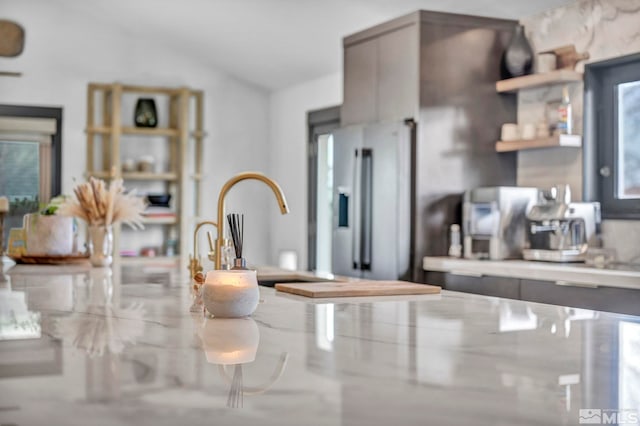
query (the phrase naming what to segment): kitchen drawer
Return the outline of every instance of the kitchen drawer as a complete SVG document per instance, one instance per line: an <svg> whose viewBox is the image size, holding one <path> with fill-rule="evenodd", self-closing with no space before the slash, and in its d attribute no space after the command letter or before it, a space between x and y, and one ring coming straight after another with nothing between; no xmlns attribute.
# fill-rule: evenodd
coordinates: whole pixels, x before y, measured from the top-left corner
<svg viewBox="0 0 640 426"><path fill-rule="evenodd" d="M634 315L640 315L640 290L627 289L608 287L599 287L587 286L577 283L530 280L522 279L520 292L522 300L566 306L612 312Z"/></svg>
<svg viewBox="0 0 640 426"><path fill-rule="evenodd" d="M520 299L520 284L518 279L501 277L487 276L476 276L463 274L447 273L445 279L445 290L457 291L512 299Z"/></svg>
<svg viewBox="0 0 640 426"><path fill-rule="evenodd" d="M434 285L439 286L445 289L446 281L446 273L442 272L428 271L424 271L422 283Z"/></svg>

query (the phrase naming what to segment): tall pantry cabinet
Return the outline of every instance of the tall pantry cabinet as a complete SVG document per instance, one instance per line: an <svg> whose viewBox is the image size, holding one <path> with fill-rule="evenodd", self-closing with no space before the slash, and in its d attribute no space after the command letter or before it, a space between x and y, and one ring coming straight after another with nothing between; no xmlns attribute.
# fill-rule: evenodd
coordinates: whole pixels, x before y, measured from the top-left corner
<svg viewBox="0 0 640 426"><path fill-rule="evenodd" d="M415 124L412 151L412 221L411 241L412 266L406 277L417 280L422 278L422 257L429 255L443 255L447 253L449 225L460 222L461 196L466 190L481 186L514 185L516 180L516 162L513 153L496 153L495 146L501 124L516 121L516 101L514 96L496 94L495 82L501 79L500 68L501 57L517 24L513 21L424 11L418 11L344 38L344 86L341 122L342 127L390 121L410 120Z"/></svg>

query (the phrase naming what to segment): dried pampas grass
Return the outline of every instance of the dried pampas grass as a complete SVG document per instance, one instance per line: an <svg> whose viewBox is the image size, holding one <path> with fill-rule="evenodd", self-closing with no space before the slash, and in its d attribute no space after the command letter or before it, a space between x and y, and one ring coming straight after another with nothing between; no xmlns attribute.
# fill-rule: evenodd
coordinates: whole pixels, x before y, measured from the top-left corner
<svg viewBox="0 0 640 426"><path fill-rule="evenodd" d="M85 221L90 225L110 225L117 222L123 222L135 229L143 229L142 214L146 207L143 199L135 194L135 190L126 193L124 188L122 179L113 180L108 189L104 181L91 177L89 181L74 188L76 199L68 199L56 210L59 215L76 217Z"/></svg>

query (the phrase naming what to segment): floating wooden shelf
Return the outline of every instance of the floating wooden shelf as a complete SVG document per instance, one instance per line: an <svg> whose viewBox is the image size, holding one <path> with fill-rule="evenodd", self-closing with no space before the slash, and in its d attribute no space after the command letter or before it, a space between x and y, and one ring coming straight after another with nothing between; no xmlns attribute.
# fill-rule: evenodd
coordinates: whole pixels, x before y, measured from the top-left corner
<svg viewBox="0 0 640 426"><path fill-rule="evenodd" d="M195 138L202 138L208 135L207 134L205 131L192 131L191 133L190 131L190 135Z"/></svg>
<svg viewBox="0 0 640 426"><path fill-rule="evenodd" d="M128 126L130 127L122 127L122 134L137 135L160 136L176 136L179 130L167 128L141 128ZM111 134L113 130L109 127L93 127L86 130L87 133L98 134ZM207 136L207 133L203 131L192 131L189 135L195 138L202 138Z"/></svg>
<svg viewBox="0 0 640 426"><path fill-rule="evenodd" d="M86 133L91 134L110 134L113 130L109 127L89 127L86 129Z"/></svg>
<svg viewBox="0 0 640 426"><path fill-rule="evenodd" d="M134 127L122 127L122 134L137 135L160 136L175 136L179 133L177 129L167 128L156 128Z"/></svg>
<svg viewBox="0 0 640 426"><path fill-rule="evenodd" d="M135 265L142 264L165 265L169 267L175 267L175 263L179 262L179 256L121 256L121 263L124 265Z"/></svg>
<svg viewBox="0 0 640 426"><path fill-rule="evenodd" d="M197 90L186 88L179 88L162 87L158 86L154 87L150 86L126 85L119 84L120 90L124 93L137 93L146 94L175 96L179 95L183 92L187 93L191 96L201 96L203 92L202 90ZM109 83L89 83L88 86L90 91L101 91L109 93L113 92L115 84Z"/></svg>
<svg viewBox="0 0 640 426"><path fill-rule="evenodd" d="M127 135L134 135L157 136L177 136L179 130L168 128L156 128L134 127L129 126L121 128L121 133ZM85 131L90 134L112 134L112 128L108 127L90 127Z"/></svg>
<svg viewBox="0 0 640 426"><path fill-rule="evenodd" d="M558 135L547 138L530 140L498 141L496 144L496 152L504 152L525 150L532 149L556 147L562 147L579 148L582 144L582 137L579 135Z"/></svg>
<svg viewBox="0 0 640 426"><path fill-rule="evenodd" d="M151 225L172 225L178 222L177 215L171 216L143 216L142 224L146 224Z"/></svg>
<svg viewBox="0 0 640 426"><path fill-rule="evenodd" d="M544 73L534 74L503 80L496 82L496 91L500 93L506 93L515 92L519 90L565 83L574 82L579 82L583 80L583 74L579 72L567 69L561 69Z"/></svg>
<svg viewBox="0 0 640 426"><path fill-rule="evenodd" d="M95 171L91 172L86 172L85 175L88 179L88 177L93 177L106 180L114 178L109 172Z"/></svg>
<svg viewBox="0 0 640 426"><path fill-rule="evenodd" d="M125 180L133 180L156 181L175 181L179 178L176 173L157 173L135 172L122 172L121 177ZM93 171L95 172L88 173L88 175L98 178L105 179L109 179L114 178L107 172Z"/></svg>
<svg viewBox="0 0 640 426"><path fill-rule="evenodd" d="M176 173L156 173L134 172L123 172L122 175L123 179L128 180L154 180L171 181L175 181L179 178Z"/></svg>

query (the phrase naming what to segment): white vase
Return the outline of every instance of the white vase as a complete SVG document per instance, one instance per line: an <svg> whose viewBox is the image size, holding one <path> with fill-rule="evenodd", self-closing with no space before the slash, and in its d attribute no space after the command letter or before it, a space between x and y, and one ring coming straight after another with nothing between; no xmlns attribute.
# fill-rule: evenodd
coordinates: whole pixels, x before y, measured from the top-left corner
<svg viewBox="0 0 640 426"><path fill-rule="evenodd" d="M90 257L90 261L93 266L103 267L104 266L110 266L113 261L113 229L111 225L106 226L97 225L99 226L90 225L88 229L88 242Z"/></svg>

